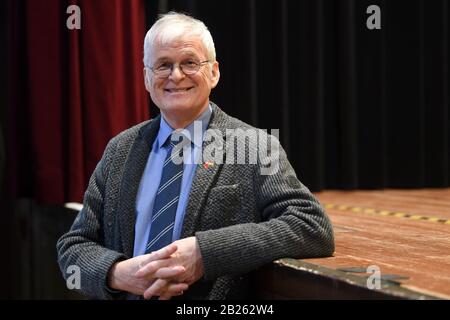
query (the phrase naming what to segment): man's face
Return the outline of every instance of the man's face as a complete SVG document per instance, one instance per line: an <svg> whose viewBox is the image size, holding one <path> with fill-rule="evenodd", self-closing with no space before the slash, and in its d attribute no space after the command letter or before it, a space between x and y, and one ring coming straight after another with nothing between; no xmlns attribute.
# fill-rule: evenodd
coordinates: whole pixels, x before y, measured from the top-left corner
<svg viewBox="0 0 450 320"><path fill-rule="evenodd" d="M144 74L146 77L146 87L150 94L153 101L159 108L162 114L167 118L181 118L194 119L207 107L211 90L217 85L220 76L218 62L202 64L197 73L187 75L179 68L179 64L188 61L202 62L208 59L206 51L200 39L196 37L184 37L174 42L164 45L155 42L151 50L151 56L150 67L168 64L176 64L168 77L160 78L149 69L145 67Z"/></svg>

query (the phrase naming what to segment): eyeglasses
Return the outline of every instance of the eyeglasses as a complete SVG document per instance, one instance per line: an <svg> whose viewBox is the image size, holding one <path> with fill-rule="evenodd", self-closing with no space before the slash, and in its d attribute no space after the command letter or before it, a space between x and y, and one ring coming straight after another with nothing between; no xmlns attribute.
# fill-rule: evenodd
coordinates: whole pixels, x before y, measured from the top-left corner
<svg viewBox="0 0 450 320"><path fill-rule="evenodd" d="M199 71L200 67L206 63L211 62L208 60L198 62L194 60L187 60L180 63L173 63L163 62L155 64L153 67L148 67L157 77L162 78L166 78L170 75L173 70L175 65L178 65L181 71L186 75L191 75L195 74Z"/></svg>

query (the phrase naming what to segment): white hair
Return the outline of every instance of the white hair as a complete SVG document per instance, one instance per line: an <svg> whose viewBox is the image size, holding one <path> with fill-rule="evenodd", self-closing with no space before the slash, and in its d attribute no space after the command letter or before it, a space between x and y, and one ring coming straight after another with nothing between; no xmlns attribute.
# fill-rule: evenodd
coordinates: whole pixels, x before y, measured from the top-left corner
<svg viewBox="0 0 450 320"><path fill-rule="evenodd" d="M216 58L215 46L210 32L203 22L185 14L183 14L171 11L169 13L161 15L157 21L156 21L146 34L144 42L144 56L143 61L145 66L150 66L150 53L152 45L157 41L164 45L170 43L179 39L186 35L198 36L202 42L207 54L207 59L211 62L215 62Z"/></svg>

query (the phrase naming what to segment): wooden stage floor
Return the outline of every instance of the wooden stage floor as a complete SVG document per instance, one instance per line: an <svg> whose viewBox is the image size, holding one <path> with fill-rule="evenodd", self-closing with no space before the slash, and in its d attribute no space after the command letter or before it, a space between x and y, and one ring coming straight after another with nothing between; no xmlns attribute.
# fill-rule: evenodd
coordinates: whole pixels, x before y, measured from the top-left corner
<svg viewBox="0 0 450 320"><path fill-rule="evenodd" d="M433 298L450 299L450 189L422 189L418 190L337 191L326 191L315 194L326 210L332 221L335 233L336 249L334 256L329 258L296 260L290 259L283 259L274 263L285 268L296 269L299 273L286 276L285 274L276 276L271 273L272 281L264 290L274 293L265 297L278 298L355 298L391 298L422 299ZM368 266L375 266L379 268L383 286L380 291L385 296L367 295L367 278L372 274L367 272ZM314 294L293 290L293 286L288 284L283 287L283 279L290 283L301 278L307 279L299 286L316 293ZM319 279L311 280L308 288L308 274L321 275L330 279L327 287L318 288ZM362 291L354 290L352 294L340 292L340 284L360 286Z"/></svg>
<svg viewBox="0 0 450 320"><path fill-rule="evenodd" d="M334 225L336 245L335 257L323 259L309 259L308 262L334 268L379 266L381 274L393 274L406 277L409 279L398 280L403 287L419 292L448 299L450 299L450 189L425 189L417 190L352 191L354 192L332 191L317 193L316 196L326 209Z"/></svg>

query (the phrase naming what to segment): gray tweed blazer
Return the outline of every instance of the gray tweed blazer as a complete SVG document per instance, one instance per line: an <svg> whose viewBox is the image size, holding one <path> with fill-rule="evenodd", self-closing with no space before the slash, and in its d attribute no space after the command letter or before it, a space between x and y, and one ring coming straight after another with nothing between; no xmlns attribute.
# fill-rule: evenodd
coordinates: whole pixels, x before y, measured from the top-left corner
<svg viewBox="0 0 450 320"><path fill-rule="evenodd" d="M254 164L219 164L211 166L198 165L191 189L182 230L182 238L196 236L202 254L205 272L203 278L191 286L181 298L186 299L236 299L248 297L249 272L274 260L285 257L298 258L330 256L334 251L334 238L331 224L323 209L307 188L300 183L284 152L280 146L278 172L272 175L261 175L261 161ZM159 128L159 116L122 132L109 142L100 161L92 175L84 197L83 209L78 214L70 230L59 239L57 246L59 264L64 278L71 276L66 271L70 265L77 265L81 271L81 292L87 296L102 299L132 298L130 294L111 291L107 286L107 273L115 262L133 257L136 194L154 140ZM252 127L237 119L229 116L212 103L213 111L208 128L219 130L225 142L225 130L241 128L246 130ZM247 148L257 148L252 144L247 144ZM204 142L205 148L210 142Z"/></svg>

